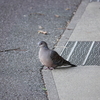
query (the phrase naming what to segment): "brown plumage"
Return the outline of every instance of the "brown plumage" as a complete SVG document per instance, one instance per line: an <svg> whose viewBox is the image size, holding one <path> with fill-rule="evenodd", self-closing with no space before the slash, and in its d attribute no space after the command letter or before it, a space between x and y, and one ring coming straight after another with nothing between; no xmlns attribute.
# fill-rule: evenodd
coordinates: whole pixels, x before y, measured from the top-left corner
<svg viewBox="0 0 100 100"><path fill-rule="evenodd" d="M77 66L73 64L72 64L68 61L67 61L56 52L56 51L49 49L47 43L44 41L42 41L38 43L39 47L40 47L39 54L39 58L41 63L49 68L49 69L58 67L59 66L65 65L69 65L73 67Z"/></svg>

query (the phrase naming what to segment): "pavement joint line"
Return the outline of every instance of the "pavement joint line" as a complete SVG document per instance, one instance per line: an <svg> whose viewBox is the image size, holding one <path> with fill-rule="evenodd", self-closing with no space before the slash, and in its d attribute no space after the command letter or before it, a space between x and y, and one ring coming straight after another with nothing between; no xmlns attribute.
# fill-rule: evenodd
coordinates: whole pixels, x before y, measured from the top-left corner
<svg viewBox="0 0 100 100"><path fill-rule="evenodd" d="M84 65L86 62L92 49L94 45L95 41L93 41L88 52L82 65Z"/></svg>

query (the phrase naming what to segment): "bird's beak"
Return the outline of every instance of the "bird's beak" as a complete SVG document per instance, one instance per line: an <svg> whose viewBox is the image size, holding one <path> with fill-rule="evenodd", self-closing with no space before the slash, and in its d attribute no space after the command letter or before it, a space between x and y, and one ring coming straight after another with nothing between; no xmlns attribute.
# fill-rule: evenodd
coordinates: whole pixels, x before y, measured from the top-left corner
<svg viewBox="0 0 100 100"><path fill-rule="evenodd" d="M40 42L37 43L40 48Z"/></svg>

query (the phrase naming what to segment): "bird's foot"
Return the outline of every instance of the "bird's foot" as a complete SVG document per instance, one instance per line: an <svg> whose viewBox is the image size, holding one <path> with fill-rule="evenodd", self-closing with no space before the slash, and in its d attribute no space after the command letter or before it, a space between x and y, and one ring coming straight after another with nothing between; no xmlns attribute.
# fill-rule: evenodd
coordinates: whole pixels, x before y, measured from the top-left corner
<svg viewBox="0 0 100 100"><path fill-rule="evenodd" d="M47 67L45 68L44 69L44 70L48 70L50 68Z"/></svg>
<svg viewBox="0 0 100 100"><path fill-rule="evenodd" d="M51 70L55 69L52 67L51 67L47 67Z"/></svg>
<svg viewBox="0 0 100 100"><path fill-rule="evenodd" d="M53 70L55 68L51 67L47 67L43 69L47 70L50 69L48 70Z"/></svg>

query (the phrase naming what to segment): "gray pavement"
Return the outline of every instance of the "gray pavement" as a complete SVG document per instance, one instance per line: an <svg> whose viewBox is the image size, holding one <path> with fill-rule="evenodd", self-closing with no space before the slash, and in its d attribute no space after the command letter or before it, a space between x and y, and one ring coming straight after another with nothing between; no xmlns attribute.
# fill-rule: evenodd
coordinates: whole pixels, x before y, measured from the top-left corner
<svg viewBox="0 0 100 100"><path fill-rule="evenodd" d="M100 69L99 71L100 66L98 66L95 64L94 66L90 65L86 66L78 66L73 68L63 67L59 69L56 69L52 71L48 70L44 70L42 71L43 73L44 81L45 81L48 94L49 100L100 100ZM66 46L64 45L69 41L81 41L79 42L88 41L86 42L91 41L93 44L94 42L92 41L98 41L99 44L100 42L100 31L99 33L100 25L99 21L100 17L100 12L99 14L100 8L100 2L91 2L90 4L89 0L84 0L80 5L75 15L72 19L69 25L59 41L55 49L59 54L62 54ZM100 49L98 46L98 55L99 55L97 60L100 60ZM92 50L92 45L91 48ZM89 54L88 52L87 55ZM67 35L68 34L70 35ZM83 49L84 51L84 48Z"/></svg>
<svg viewBox="0 0 100 100"><path fill-rule="evenodd" d="M100 41L100 3L98 2L91 2L86 8L86 9L78 24L77 25L74 30L73 33L70 38L69 41Z"/></svg>
<svg viewBox="0 0 100 100"><path fill-rule="evenodd" d="M57 100L100 100L100 79L99 81L100 77L100 66L79 66L75 68L62 69L58 70L60 69L53 70L53 72L52 72L54 77L53 77L55 82L57 91L59 96L59 99Z"/></svg>
<svg viewBox="0 0 100 100"><path fill-rule="evenodd" d="M38 50L37 43L42 40L47 41L49 45L52 49L53 48L55 44L56 44L63 33L68 23L74 14L77 9L78 5L80 4L81 0L0 0L0 100L48 100L47 95L44 84L41 72L41 65L38 58ZM46 31L47 35L42 34L38 34L38 30ZM19 48L21 49L16 49Z"/></svg>

